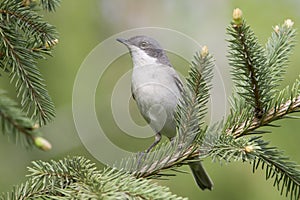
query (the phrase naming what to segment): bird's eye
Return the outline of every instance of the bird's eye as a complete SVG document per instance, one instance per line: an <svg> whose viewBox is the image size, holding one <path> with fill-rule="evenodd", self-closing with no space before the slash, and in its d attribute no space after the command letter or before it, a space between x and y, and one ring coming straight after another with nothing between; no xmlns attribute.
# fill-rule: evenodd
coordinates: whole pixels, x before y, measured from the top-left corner
<svg viewBox="0 0 300 200"><path fill-rule="evenodd" d="M141 42L139 46L140 46L141 49L145 49L148 45L148 42L142 41L144 42Z"/></svg>

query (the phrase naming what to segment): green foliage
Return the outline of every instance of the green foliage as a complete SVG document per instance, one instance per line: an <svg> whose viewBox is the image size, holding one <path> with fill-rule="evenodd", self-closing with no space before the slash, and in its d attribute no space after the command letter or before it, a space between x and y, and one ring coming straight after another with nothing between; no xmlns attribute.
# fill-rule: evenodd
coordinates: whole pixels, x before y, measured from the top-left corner
<svg viewBox="0 0 300 200"><path fill-rule="evenodd" d="M271 74L270 78L271 76L272 83L275 87L280 85L279 84L280 82L283 78L284 73L285 74L288 62L288 57L291 53L295 45L296 37L295 39L296 34L296 30L292 28L292 25L289 25L285 22L286 23L280 26L279 25L275 26L271 36L265 46L266 67ZM276 96L275 92L277 92L277 88L276 87L274 93Z"/></svg>
<svg viewBox="0 0 300 200"><path fill-rule="evenodd" d="M225 126L223 129L223 136L216 140L218 145L211 147L211 156L215 157L219 157L228 161L232 159L253 162L253 169L257 169L261 165L266 171L266 179L274 178L274 186L281 190L281 195L285 191L286 195L290 195L291 199L299 199L300 195L300 170L298 165L291 161L278 150L274 147L269 147L268 143L257 137L246 139L241 137L251 134L262 134L270 131L255 130L263 126L272 126L273 121L291 116L287 114L299 111L300 105L300 93L299 89L300 85L298 79L291 88L287 87L279 92L276 87L283 78L290 53L295 44L295 31L292 20L286 20L283 25L275 27L271 37L266 44L266 49L262 48L253 32L247 24L245 20L241 18L238 24L235 19L228 28L228 33L231 37L229 40L229 62L232 67L232 73L235 84L234 93L231 101L232 107ZM243 143L235 143L241 141Z"/></svg>
<svg viewBox="0 0 300 200"><path fill-rule="evenodd" d="M32 146L33 141L32 138L38 134L38 132L36 128L34 128L35 125L33 121L26 117L23 112L19 109L18 108L16 102L8 98L2 93L0 93L0 126L2 130L3 133L10 133L8 134L16 143L20 143L28 147Z"/></svg>
<svg viewBox="0 0 300 200"><path fill-rule="evenodd" d="M235 85L233 89L234 93L230 100L232 108L230 112L231 114L227 119L226 129L231 129L232 133L237 129L241 129L237 134L241 135L258 132L251 132L253 128L249 128L253 121L258 121L258 126L269 124L275 117L270 117L271 108L279 109L285 98L286 91L279 92L277 87L282 79L288 62L288 58L295 44L295 29L292 28L293 22L287 19L283 25L275 27L273 32L266 45L266 49L262 48L253 32L243 19L239 26L233 21L227 29L228 33L231 37L229 40L229 63L232 67L232 74ZM292 98L299 95L299 91L293 89L291 95ZM296 84L293 88L298 87ZM298 109L297 106L293 108Z"/></svg>
<svg viewBox="0 0 300 200"><path fill-rule="evenodd" d="M285 72L285 68L287 67L288 57L295 44L295 29L292 28L292 24L288 24L287 20L283 25L275 27L273 32L266 45L265 50L258 42L257 38L244 19L240 24L237 24L233 21L231 25L226 30L231 37L229 40L229 63L232 67L232 71L231 71L235 85L235 91L238 95L237 99L242 98L251 106L255 117L262 118L270 107L270 100L276 96L277 88Z"/></svg>
<svg viewBox="0 0 300 200"><path fill-rule="evenodd" d="M265 67L266 60L264 56L264 50L258 42L258 40L248 25L244 22L239 25L235 25L233 22L232 25L228 27L227 32L233 38L229 40L229 63L232 67L231 71L233 78L233 80L237 88L237 93L249 103L254 108L255 116L261 116L265 112L265 108L267 107L269 99L271 98L269 91L272 87L270 79L270 73L268 73L268 68Z"/></svg>
<svg viewBox="0 0 300 200"><path fill-rule="evenodd" d="M273 185L277 187L277 189L281 191L281 194L285 193L286 196L290 195L291 199L299 199L300 195L300 177L299 166L294 162L289 161L288 157L283 155L283 152L279 151L276 147L269 147L267 142L264 141L257 137L257 138L252 139L253 143L250 147L249 145L248 148L255 149L254 151L250 151L249 154L255 157L253 164L253 172L258 169L259 166L266 171L266 179L273 178L275 183Z"/></svg>
<svg viewBox="0 0 300 200"><path fill-rule="evenodd" d="M2 91L0 91L0 123L1 131L9 136L15 143L19 143L23 145L27 148L34 146L43 150L48 150L51 148L51 144L45 139L40 136L41 134L39 130L38 131L39 126L26 116L17 106L16 102L6 97Z"/></svg>
<svg viewBox="0 0 300 200"><path fill-rule="evenodd" d="M39 197L43 199L113 199L153 199L180 200L184 198L172 194L167 187L161 186L146 179L138 179L124 172L120 172L112 169L109 169L102 171L97 170L96 166L87 159L80 157L74 157L72 158L66 158L57 162L58 161L52 161L48 162L38 161L33 162L33 166L29 168L30 174L27 182L13 189L12 193L3 194L0 199L9 199L13 200L38 198Z"/></svg>
<svg viewBox="0 0 300 200"><path fill-rule="evenodd" d="M218 136L211 134L204 142L199 151L208 152L206 157L210 157L214 160L220 161L220 162L224 161L228 162L237 161L248 162L253 163L253 173L260 167L266 171L266 179L274 179L274 185L283 195L284 191L286 196L290 195L290 199L298 199L300 194L300 175L299 166L294 162L290 161L288 157L282 154L284 153L280 151L275 147L270 147L268 142L261 139L261 136L246 138L244 137L236 138L232 135L223 134L218 137Z"/></svg>
<svg viewBox="0 0 300 200"><path fill-rule="evenodd" d="M192 61L190 69L189 74L186 80L187 82L187 88L183 91L182 99L178 107L176 117L178 126L177 127L177 132L179 136L194 135L198 134L198 138L203 136L206 128L203 128L204 121L203 120L207 113L207 104L210 96L209 92L211 88L212 70L215 67L213 55L209 54L208 50L206 46L204 46L201 52L196 54L194 57L194 61ZM199 134L199 130L202 128L204 129Z"/></svg>
<svg viewBox="0 0 300 200"><path fill-rule="evenodd" d="M51 121L55 115L54 105L46 89L45 83L37 65L38 59L45 59L45 56L51 54L52 47L57 43L57 34L55 27L44 21L33 9L38 7L38 3L44 9L50 11L54 11L59 4L59 0L45 0L41 1L21 0L2 0L0 4L0 69L9 76L11 81L16 87L17 95L21 100L22 111L17 108L17 104L5 97L1 93L1 111L0 109L1 117L2 132L12 137L16 142L28 147L35 145L35 146L44 150L48 150L52 146L46 140L38 136L40 133L37 128Z"/></svg>
<svg viewBox="0 0 300 200"><path fill-rule="evenodd" d="M208 153L204 156L207 157L211 157L213 161L224 161L228 162L235 161L247 161L249 160L248 155L245 151L245 147L248 146L249 141L243 138L237 139L234 136L230 135L223 134L219 135L215 134L215 132L210 132L212 133L208 134L201 147L200 146L200 151Z"/></svg>
<svg viewBox="0 0 300 200"><path fill-rule="evenodd" d="M31 117L41 125L43 125L50 121L55 116L54 105L45 87L45 84L41 74L37 66L37 60L42 59L51 52L51 47L57 43L57 33L54 27L46 22L43 21L41 17L28 6L24 5L26 2L4 0L0 4L0 32L1 38L0 42L1 66L4 72L8 73L11 78L11 82L14 83L17 91L17 96L21 97L21 106L28 116ZM43 1L40 3L46 3L45 8L49 9L53 9L57 3L57 1Z"/></svg>
<svg viewBox="0 0 300 200"><path fill-rule="evenodd" d="M60 0L40 0L40 4L39 5L43 7L43 9L48 11L50 12L54 12L56 9L60 4Z"/></svg>
<svg viewBox="0 0 300 200"><path fill-rule="evenodd" d="M209 99L209 91L211 87L212 71L215 62L205 46L200 53L195 55L195 59L192 63L187 82L187 86L183 88L184 96L179 105L176 113L177 127L178 134L171 143L162 143L149 153L139 153L123 160L122 164L117 164L121 171L109 168L99 172L91 162L81 157L67 158L58 162L54 161L46 162L38 161L33 163L33 167L29 168L30 174L29 179L26 183L16 187L11 193L5 194L1 198L24 199L37 198L52 199L182 199L172 194L167 188L159 186L144 178L154 178L173 175L165 172L166 169L176 170L176 167L204 158L210 157L214 160L229 162L236 161L252 163L254 172L260 167L266 171L266 179L274 179L274 185L279 191L292 199L300 199L300 170L298 165L291 160L275 147L270 147L268 142L262 139L263 133L271 131L259 130L263 126L273 126L272 122L285 118L294 118L290 113L298 112L300 107L300 81L296 80L293 86L278 91L277 87L282 79L288 62L288 58L295 43L295 33L292 20L286 20L283 25L275 27L271 37L268 41L265 48L258 43L258 39L243 18L241 10L235 9L232 21L227 30L230 37L229 42L229 62L232 69L232 75L235 84L231 101L231 109L229 114L225 119L210 126L204 124L203 119L207 112L206 105ZM253 136L253 134L260 134L260 136Z"/></svg>

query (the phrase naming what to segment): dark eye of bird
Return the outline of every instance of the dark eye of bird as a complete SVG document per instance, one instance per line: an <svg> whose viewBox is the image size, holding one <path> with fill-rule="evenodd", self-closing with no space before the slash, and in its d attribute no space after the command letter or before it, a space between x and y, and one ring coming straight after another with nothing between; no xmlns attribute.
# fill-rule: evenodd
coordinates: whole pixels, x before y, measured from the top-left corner
<svg viewBox="0 0 300 200"><path fill-rule="evenodd" d="M141 49L145 49L148 45L148 42L142 41L144 42L141 42L139 46L140 46Z"/></svg>

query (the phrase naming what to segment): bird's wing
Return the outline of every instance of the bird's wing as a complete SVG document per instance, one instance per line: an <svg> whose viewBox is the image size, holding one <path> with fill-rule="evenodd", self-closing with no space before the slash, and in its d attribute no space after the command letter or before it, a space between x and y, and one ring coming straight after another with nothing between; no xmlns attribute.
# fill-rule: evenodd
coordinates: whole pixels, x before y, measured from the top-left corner
<svg viewBox="0 0 300 200"><path fill-rule="evenodd" d="M135 97L133 91L132 84L131 87L131 93L134 100L135 100Z"/></svg>
<svg viewBox="0 0 300 200"><path fill-rule="evenodd" d="M179 76L174 69L173 79L174 78L176 86L177 86L181 94L184 90L184 86L182 81Z"/></svg>

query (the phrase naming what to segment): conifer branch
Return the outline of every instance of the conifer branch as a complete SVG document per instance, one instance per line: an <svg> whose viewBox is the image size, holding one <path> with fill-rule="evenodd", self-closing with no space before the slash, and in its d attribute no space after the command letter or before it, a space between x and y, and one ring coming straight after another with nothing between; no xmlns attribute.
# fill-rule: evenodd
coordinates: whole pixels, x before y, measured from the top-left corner
<svg viewBox="0 0 300 200"><path fill-rule="evenodd" d="M48 11L51 12L55 12L57 8L60 4L61 0L40 0L40 4L38 5L42 6L43 9Z"/></svg>
<svg viewBox="0 0 300 200"><path fill-rule="evenodd" d="M45 87L45 84L41 74L36 64L38 59L42 59L46 55L50 53L51 47L57 43L57 33L54 27L46 22L35 12L31 10L29 6L24 6L25 1L13 1L5 0L0 3L0 16L1 20L0 25L0 34L1 38L0 42L1 62L1 67L3 71L10 74L11 82L14 82L17 90L17 94L21 99L21 105L28 116L32 117L39 125L43 125L52 120L55 115L54 106L52 101ZM47 3L53 9L57 1L43 1L42 4Z"/></svg>
<svg viewBox="0 0 300 200"><path fill-rule="evenodd" d="M236 137L244 136L245 135L255 133L254 130L263 126L269 125L270 123L274 121L285 117L289 114L300 111L300 95L297 97L282 104L277 107L273 108L266 112L266 113L263 119L261 119L254 117L250 122L246 122L234 127L227 129L226 132L228 134L233 135Z"/></svg>
<svg viewBox="0 0 300 200"><path fill-rule="evenodd" d="M179 137L183 136L192 135L197 136L197 138L202 137L206 128L203 120L207 112L207 104L210 96L209 92L211 88L212 72L214 66L214 59L212 55L208 52L207 46L203 46L201 52L195 55L190 67L189 75L186 79L187 84L187 88L183 89L182 99L180 99L180 102L176 111L176 116L175 116L177 123L177 133Z"/></svg>
<svg viewBox="0 0 300 200"><path fill-rule="evenodd" d="M300 101L300 85L298 79L290 90L289 86L280 92L277 91L276 87L281 80L284 73L284 69L288 61L288 57L295 43L295 31L292 27L294 23L290 20L286 20L282 26L276 26L273 34L266 46L266 51L263 51L258 43L256 38L243 18L240 10L236 9L234 13L234 20L228 29L228 33L234 38L230 42L230 61L233 68L233 76L237 79L235 87L236 94L233 95L232 104L231 115L229 115L223 131L227 136L231 136L236 141L244 140L242 136L250 134L261 134L267 131L255 130L263 126L271 126L273 121L289 116L288 114L299 111ZM261 162L262 168L266 165L266 179L274 178L274 186L280 187L281 195L285 189L287 196L289 193L291 198L299 199L300 192L300 171L298 166L280 153L276 148L268 147L268 143L258 138L251 138L248 142L253 144L247 144L241 149L243 153L239 159L245 160L247 155L250 161L254 161L253 169L257 169ZM252 82L250 64L256 62L254 69L254 79L259 81L259 87L254 86L252 91L247 82L246 77L250 78L250 86ZM263 104L261 104L264 112L260 114L257 113L258 104L253 100L259 100L259 96L255 94L256 88L261 91ZM239 150L235 151L230 149L222 153L227 158L229 153L233 158ZM248 53L251 46L254 54ZM248 76L239 75L242 71ZM213 146L212 149L218 149L218 146ZM212 151L210 152L215 156L219 156ZM245 37L247 42L243 42L243 37ZM257 54L262 59L256 59ZM243 89L243 87L248 87L248 89ZM247 58L250 60L246 63ZM251 114L254 110L255 114ZM262 54L261 52L267 52ZM243 45L245 43L249 44Z"/></svg>
<svg viewBox="0 0 300 200"><path fill-rule="evenodd" d="M219 136L214 133L209 135L204 141L202 146L200 147L200 151L207 152L204 157L210 157L214 160L223 161L229 162L236 161L248 162L253 163L253 173L261 166L261 168L266 170L266 179L274 179L274 185L281 193L282 195L285 190L285 196L289 195L291 199L295 199L296 200L300 198L300 173L299 166L294 162L288 160L290 159L286 156L275 147L270 147L268 142L263 141L259 135L259 137L245 138L246 137L236 138L230 134L229 135L223 134L219 135Z"/></svg>
<svg viewBox="0 0 300 200"><path fill-rule="evenodd" d="M16 35L12 35L15 33L9 33L10 29L5 29L7 28L0 25L0 33L2 36L4 45L7 47L6 54L8 54L6 64L10 64L11 68L11 80L16 82L16 86L18 94L22 99L21 104L27 111L25 112L29 113L33 108L32 116L36 117L36 118L42 125L54 117L54 106L50 97L47 91L44 86L43 80L40 73L37 68L28 50L18 45L21 41L13 40ZM22 42L25 46L25 41Z"/></svg>
<svg viewBox="0 0 300 200"><path fill-rule="evenodd" d="M29 168L30 173L30 178L26 183L14 188L14 189L11 193L3 194L0 198L16 200L23 199L30 199L39 197L49 199L121 199L156 199L179 200L185 199L171 193L168 188L151 182L146 179L137 179L126 173L117 171L113 169L107 169L103 171L99 171L93 163L82 157L74 157L72 158L66 158L57 162L53 161L48 162L38 161L33 162L33 166Z"/></svg>
<svg viewBox="0 0 300 200"><path fill-rule="evenodd" d="M277 87L283 77L290 53L295 44L295 29L292 28L293 24L292 20L286 20L283 25L275 27L273 32L266 45L266 50L262 48L253 32L243 18L240 10L236 9L234 20L228 28L228 33L233 39L229 40L230 46L229 55L229 59L233 69L232 74L235 81L235 85L233 97L231 100L232 105L231 112L225 127L227 132L231 132L237 136L256 133L254 130L260 126L269 125L273 121L289 113L296 111L299 108L297 102L291 104L292 108L287 110L286 113L282 113L285 108L284 104L289 104L282 101L287 97L283 97L284 91L279 92L279 97ZM290 94L291 101L297 101L294 97L299 95L299 89ZM293 87L299 88L299 81L297 81ZM259 82L259 87L254 84L255 81ZM260 114L256 111L263 110ZM254 112L254 114L248 114ZM258 102L263 102L262 104Z"/></svg>
<svg viewBox="0 0 300 200"><path fill-rule="evenodd" d="M23 6L22 2L19 3L14 1L10 1L4 0L0 5L0 14L2 15L1 19L5 21L7 25L11 26L12 25L16 26L22 30L25 35L25 38L28 37L30 38L33 37L36 43L43 44L49 43L50 46L53 40L57 39L57 33L55 27L43 21L41 17L35 12L34 12L28 7Z"/></svg>
<svg viewBox="0 0 300 200"><path fill-rule="evenodd" d="M228 34L233 38L229 40L229 63L232 67L232 71L233 79L237 87L240 89L239 93L243 99L244 98L246 102L250 103L254 109L255 115L258 118L262 116L264 112L264 108L267 106L269 99L269 91L271 87L270 82L270 75L265 67L266 60L264 56L264 50L258 42L258 40L251 29L246 23L244 19L241 19L241 22L238 24L233 21L227 29Z"/></svg>
<svg viewBox="0 0 300 200"><path fill-rule="evenodd" d="M117 164L118 168L120 168L136 177L149 178L147 177L156 178L160 177L164 175L163 171L167 169L171 169L188 163L189 160L193 160L197 159L198 153L196 153L197 149L195 146L190 143L194 139L194 135L184 139L188 141L184 145L177 136L172 142L172 144L168 142L161 143L160 145L155 148L155 151L146 154L142 153L139 153L123 160L120 164Z"/></svg>
<svg viewBox="0 0 300 200"><path fill-rule="evenodd" d="M16 107L17 104L12 100L8 98L0 91L0 126L2 129L1 131L6 134L16 142L14 143L19 143L23 144L27 148L28 148L34 145L39 148L43 150L47 150L51 149L51 145L48 141L41 137L40 138L39 126L30 119L26 117L22 111Z"/></svg>
<svg viewBox="0 0 300 200"><path fill-rule="evenodd" d="M256 147L255 150L252 150L252 146L248 146L249 150L249 154L252 154L256 158L253 163L253 172L258 169L259 165L263 170L265 167L266 173L266 179L270 179L270 178L274 179L274 184L283 196L284 190L286 198L289 194L291 199L299 200L300 196L300 173L299 166L294 162L289 161L289 158L283 155L283 153L279 151L276 147L268 147L268 143L258 138L255 138Z"/></svg>
<svg viewBox="0 0 300 200"><path fill-rule="evenodd" d="M292 28L293 24L294 23L290 20L286 20L283 25L279 25L275 26L271 36L268 40L268 41L265 48L266 50L267 66L270 69L272 81L275 87L278 86L280 82L283 78L284 73L285 74L288 62L288 58L294 48L296 41L296 30ZM276 88L275 88L275 92L277 92Z"/></svg>

